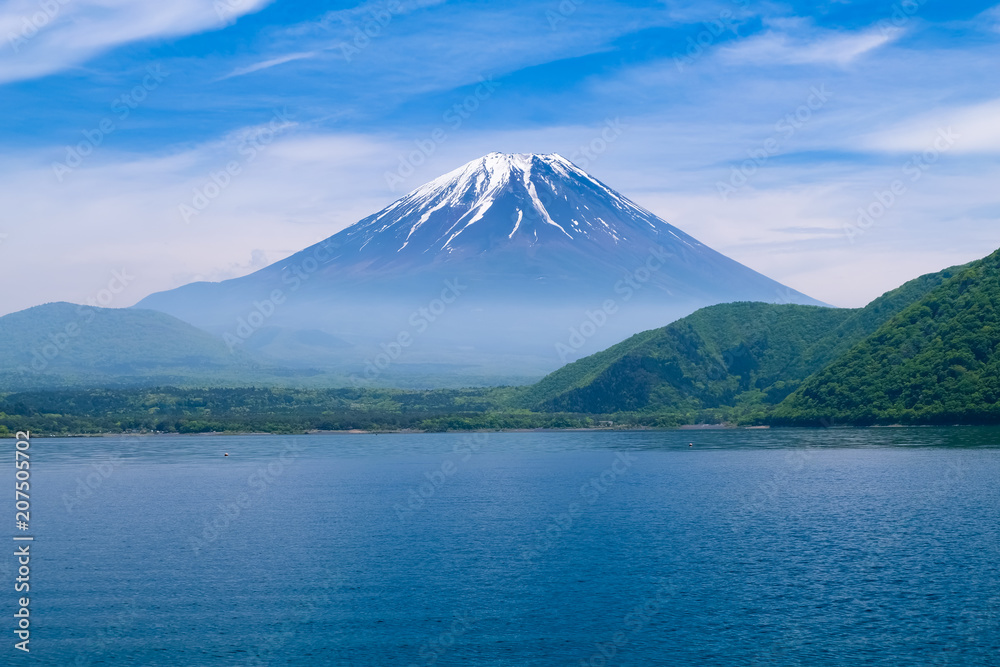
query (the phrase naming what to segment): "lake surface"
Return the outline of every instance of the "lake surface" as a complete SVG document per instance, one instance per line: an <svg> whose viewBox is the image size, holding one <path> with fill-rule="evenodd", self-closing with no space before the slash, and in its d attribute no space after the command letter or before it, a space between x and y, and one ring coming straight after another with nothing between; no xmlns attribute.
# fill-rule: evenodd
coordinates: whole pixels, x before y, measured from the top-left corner
<svg viewBox="0 0 1000 667"><path fill-rule="evenodd" d="M415 435L355 435L32 439L32 636L30 657L14 650L9 616L3 664L107 665L998 665L1000 657L1000 429L907 428L854 430L572 432ZM0 561L0 576L12 582L15 559ZM12 609L17 597L5 582L4 608Z"/></svg>

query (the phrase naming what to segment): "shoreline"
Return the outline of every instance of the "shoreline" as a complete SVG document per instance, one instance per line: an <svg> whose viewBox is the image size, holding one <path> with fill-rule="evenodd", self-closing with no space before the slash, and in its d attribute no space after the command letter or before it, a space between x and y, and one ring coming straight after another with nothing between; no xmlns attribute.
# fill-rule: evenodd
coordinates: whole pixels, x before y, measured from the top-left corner
<svg viewBox="0 0 1000 667"><path fill-rule="evenodd" d="M458 429L442 431L429 431L413 429L371 430L356 429L338 430L313 430L295 433L287 433L260 431L209 431L197 433L156 432L119 432L54 434L32 433L32 438L135 438L158 437L184 438L209 436L213 437L256 436L374 435L432 435L474 433L526 433L609 432L678 431L741 431L828 430L937 428L1000 428L1000 424L904 424L875 425L804 426L687 425L666 427L638 426L634 427L595 427L591 428L573 427L550 427L507 429ZM13 439L13 435L0 437Z"/></svg>

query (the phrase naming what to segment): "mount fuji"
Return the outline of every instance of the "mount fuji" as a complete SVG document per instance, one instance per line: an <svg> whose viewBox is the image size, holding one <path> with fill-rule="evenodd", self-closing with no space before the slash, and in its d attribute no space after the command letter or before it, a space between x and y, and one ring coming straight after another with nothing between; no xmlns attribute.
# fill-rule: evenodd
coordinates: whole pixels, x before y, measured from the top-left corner
<svg viewBox="0 0 1000 667"><path fill-rule="evenodd" d="M317 244L247 276L218 283L194 283L148 296L136 306L165 312L221 336L233 348L245 348L288 364L332 370L356 381L431 385L519 381L533 378L642 330L663 326L701 307L721 302L754 301L824 305L722 255L614 191L559 155L491 153L425 184L385 208Z"/></svg>

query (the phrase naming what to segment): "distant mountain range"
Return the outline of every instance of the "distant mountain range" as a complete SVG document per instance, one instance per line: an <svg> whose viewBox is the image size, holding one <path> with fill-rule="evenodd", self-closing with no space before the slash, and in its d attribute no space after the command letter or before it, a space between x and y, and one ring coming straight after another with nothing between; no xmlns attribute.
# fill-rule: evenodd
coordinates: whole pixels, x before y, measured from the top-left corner
<svg viewBox="0 0 1000 667"><path fill-rule="evenodd" d="M807 304L820 303L723 256L604 185L561 156L492 153L444 175L320 243L247 276L218 283L194 283L146 297L136 307L161 311L224 338L229 347L265 354L273 362L300 368L316 368L350 377L353 382L429 386L525 381L553 370L571 360L652 327L661 326L708 304L741 300Z"/></svg>
<svg viewBox="0 0 1000 667"><path fill-rule="evenodd" d="M113 385L112 389L0 392L0 434L20 429L27 423L52 433L102 432L133 429L185 432L216 430L265 430L296 433L307 429L386 428L448 429L594 426L599 419L621 425L664 426L720 422L775 425L1000 424L1000 255L999 251L982 260L920 277L858 309L741 302L709 306L667 326L638 334L601 352L564 366L535 384L518 387L413 391L378 388L330 388L330 377L296 378L296 384L314 381L313 388L286 389L288 370L260 365L250 357L231 353L220 340L162 313L134 310L96 310L65 304L51 304L0 319L0 334L8 344L0 357L5 373L24 389ZM142 365L148 382L172 383L187 368L186 388L139 388L136 377L114 377ZM232 377L258 377L258 387L199 389L190 385L237 386ZM55 332L39 342L36 326L42 322Z"/></svg>
<svg viewBox="0 0 1000 667"><path fill-rule="evenodd" d="M13 390L68 387L206 383L215 385L278 378L263 371L260 363L241 351L231 352L218 337L163 313L136 309L108 309L58 302L30 308L0 318L0 389Z"/></svg>
<svg viewBox="0 0 1000 667"><path fill-rule="evenodd" d="M858 309L826 308L720 255L617 194L559 156L490 154L434 181L322 243L246 277L221 283L198 283L148 297L138 308L105 309L62 303L46 304L0 318L0 390L173 385L187 387L291 386L314 388L380 385L446 387L507 382L521 387L460 395L477 410L523 410L533 414L629 415L640 423L683 423L724 420L781 424L1000 421L1000 251L980 261L920 277ZM404 400L439 411L452 399L420 393ZM561 365L560 345L570 360L608 337L615 343L600 352ZM559 367L536 383L516 381L548 367ZM729 300L688 313L700 303ZM663 325L633 333L649 322Z"/></svg>

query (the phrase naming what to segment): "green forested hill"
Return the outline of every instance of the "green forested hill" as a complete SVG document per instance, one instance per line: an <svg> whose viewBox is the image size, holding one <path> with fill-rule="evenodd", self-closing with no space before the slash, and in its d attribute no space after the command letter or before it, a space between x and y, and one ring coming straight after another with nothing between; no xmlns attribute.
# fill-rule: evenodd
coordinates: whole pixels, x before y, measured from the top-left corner
<svg viewBox="0 0 1000 667"><path fill-rule="evenodd" d="M857 423L951 423L1000 422L1000 280L1000 250L989 257L951 271L948 279L887 321L877 331L810 378L775 410L773 420L777 423L818 423L821 419Z"/></svg>
<svg viewBox="0 0 1000 667"><path fill-rule="evenodd" d="M789 378L787 370L802 365L801 359L818 339L844 322L853 311L810 306L735 303L705 308L662 329L642 334L611 349L598 360L586 359L578 362L587 372L568 367L557 377L549 379L550 394L541 398L541 406L547 410L602 413L665 408L693 409L734 404L740 395L750 392L779 392L784 399L783 389ZM557 387L556 380L577 380L567 388Z"/></svg>
<svg viewBox="0 0 1000 667"><path fill-rule="evenodd" d="M694 411L740 405L749 410L754 404L765 408L779 403L809 377L873 333L889 319L967 267L958 267L915 279L881 297L862 309L837 309L805 306L752 303L723 304L705 308L664 328L640 333L613 347L570 364L523 391L520 396L522 407L552 411L599 413L646 411Z"/></svg>

